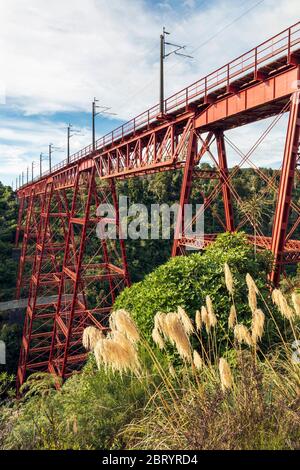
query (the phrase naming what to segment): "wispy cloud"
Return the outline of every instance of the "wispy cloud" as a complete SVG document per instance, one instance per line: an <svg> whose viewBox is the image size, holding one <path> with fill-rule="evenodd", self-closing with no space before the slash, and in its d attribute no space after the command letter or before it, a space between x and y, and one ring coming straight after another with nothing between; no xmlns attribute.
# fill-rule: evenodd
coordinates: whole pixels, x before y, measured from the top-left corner
<svg viewBox="0 0 300 470"><path fill-rule="evenodd" d="M0 157L1 161L0 180L6 179L8 183L22 171L26 172L27 166L31 167L32 160L37 161L41 152L44 153L47 148L44 142L49 142L50 135L56 146L61 148L63 152L54 153L53 158L53 163L61 160L65 158L66 138L66 128L64 123L54 122L44 119L39 122L30 118L22 119L8 119L0 118ZM74 135L71 142L71 149L78 149L86 145L90 142L90 134L89 129L83 129L80 135ZM43 168L47 169L48 161L43 162Z"/></svg>
<svg viewBox="0 0 300 470"><path fill-rule="evenodd" d="M6 105L0 105L1 116L7 110L14 110L18 117L17 123L0 117L0 136L1 166L1 174L5 173L9 176L12 166L8 162L13 155L21 160L14 161L14 167L22 171L21 162L23 157L27 161L39 152L42 145L53 139L58 146L65 142L65 130L57 113L78 113L89 112L91 100L95 95L105 104L111 106L122 121L129 118L158 102L159 50L159 35L163 25L172 33L170 39L181 44L187 44L189 53L194 56L193 61L170 55L166 63L166 95L175 92L296 21L299 0L270 0L258 1L216 0L211 2L192 0L177 1L115 0L54 0L50 2L45 0L0 0L0 82L5 84L7 99ZM71 141L74 148L90 141L88 137ZM251 135L250 129L246 137Z"/></svg>

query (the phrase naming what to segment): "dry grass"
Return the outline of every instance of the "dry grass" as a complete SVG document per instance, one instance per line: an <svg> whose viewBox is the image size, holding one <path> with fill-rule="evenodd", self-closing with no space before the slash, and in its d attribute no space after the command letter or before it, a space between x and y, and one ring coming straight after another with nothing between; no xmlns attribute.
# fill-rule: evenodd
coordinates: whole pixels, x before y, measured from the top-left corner
<svg viewBox="0 0 300 470"><path fill-rule="evenodd" d="M234 292L234 286L233 277L229 267L227 263L225 263L224 267L225 281L226 287L228 291L232 296Z"/></svg>
<svg viewBox="0 0 300 470"><path fill-rule="evenodd" d="M237 322L237 315L235 305L232 305L230 309L230 313L228 319L228 327L233 330Z"/></svg>
<svg viewBox="0 0 300 470"><path fill-rule="evenodd" d="M219 369L220 375L221 387L223 391L224 392L231 389L233 386L233 378L231 372L230 367L228 363L224 358L220 358L219 363Z"/></svg>
<svg viewBox="0 0 300 470"><path fill-rule="evenodd" d="M261 309L257 309L253 312L251 329L252 335L252 340L255 344L259 340L261 340L263 335L264 329L265 316Z"/></svg>
<svg viewBox="0 0 300 470"><path fill-rule="evenodd" d="M241 344L245 344L249 346L253 345L252 344L251 334L250 333L246 326L242 324L236 324L236 325L234 328L234 336L238 343Z"/></svg>
<svg viewBox="0 0 300 470"><path fill-rule="evenodd" d="M105 338L101 330L92 326L90 326L84 329L83 335L82 342L85 349L90 351L94 350L95 347L98 340Z"/></svg>
<svg viewBox="0 0 300 470"><path fill-rule="evenodd" d="M228 341L227 350L219 357L215 327L218 320L210 296L206 296L206 305L195 313L195 326L181 306L178 311L168 313L158 312L155 316L152 336L155 346L164 351L166 342L170 343L183 361L182 367L171 363L165 368L156 357L156 351L142 338L129 314L125 312L113 316L111 323L112 330L106 339L101 338L95 346L95 355L99 366L123 373L130 371L138 377L150 377L148 366L139 359L140 348L148 353L160 377L160 384L152 383L148 405L132 423L120 432L126 440L128 448L159 449L300 449L300 365L292 361L292 351L290 345L286 343L273 314L266 303L264 310L257 308L260 292L251 276L247 274L248 297L252 320L250 330L238 320L234 300L234 279L226 264L224 268L226 286L232 303L228 318L228 339L230 331L234 333L234 343ZM291 298L292 307L280 290L273 290L272 298L283 317L287 320L295 339L299 339L299 326L297 322L300 309L300 297L295 294ZM275 353L265 355L260 346L264 333L266 321L275 323L282 343L277 346ZM206 344L201 340L204 327L208 336ZM196 339L199 343L200 349L191 349Z"/></svg>

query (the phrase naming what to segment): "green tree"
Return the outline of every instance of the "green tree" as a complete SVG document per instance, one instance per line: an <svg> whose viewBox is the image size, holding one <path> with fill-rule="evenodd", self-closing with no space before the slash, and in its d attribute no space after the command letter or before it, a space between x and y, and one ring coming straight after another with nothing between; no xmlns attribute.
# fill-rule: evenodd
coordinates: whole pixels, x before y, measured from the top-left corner
<svg viewBox="0 0 300 470"><path fill-rule="evenodd" d="M239 319L245 319L250 321L251 315L247 302L247 290L245 282L246 273L250 273L265 296L269 295L266 286L266 277L270 264L270 256L268 252L258 253L256 260L253 255L253 247L247 243L245 235L241 233L235 234L225 233L218 236L216 241L201 253L196 253L183 257L175 257L156 269L141 281L124 290L115 301L114 308L124 308L131 313L143 333L149 337L153 326L153 319L156 312L161 311L167 312L176 310L178 306L182 306L193 319L196 311L205 303L205 297L209 294L213 300L221 329L227 321L231 303L224 281L224 262L228 263L235 278L235 299Z"/></svg>

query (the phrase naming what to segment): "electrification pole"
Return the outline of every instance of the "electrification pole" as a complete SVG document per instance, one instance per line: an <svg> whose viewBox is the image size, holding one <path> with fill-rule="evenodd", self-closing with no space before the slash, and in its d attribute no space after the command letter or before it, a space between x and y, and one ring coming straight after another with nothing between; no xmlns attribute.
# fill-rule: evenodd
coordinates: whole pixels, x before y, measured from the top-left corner
<svg viewBox="0 0 300 470"><path fill-rule="evenodd" d="M59 147L54 146L51 142L48 147L48 151L49 169L50 174L52 170L52 154L56 151L61 152L64 150Z"/></svg>
<svg viewBox="0 0 300 470"><path fill-rule="evenodd" d="M40 177L42 177L42 162L46 159L48 159L48 155L44 154L45 153L40 153Z"/></svg>
<svg viewBox="0 0 300 470"><path fill-rule="evenodd" d="M171 34L165 30L165 27L163 27L163 32L160 36L160 113L162 116L165 112L164 93L164 62L165 58L166 58L172 54L179 55L188 58L193 58L192 56L178 52L181 50L185 50L186 46L182 46L165 41L167 35ZM166 45L171 46L177 48L166 54Z"/></svg>
<svg viewBox="0 0 300 470"><path fill-rule="evenodd" d="M70 140L73 136L78 135L82 135L80 132L80 130L73 129L72 123L71 125L70 122L67 128L67 162L69 165L70 161Z"/></svg>
<svg viewBox="0 0 300 470"><path fill-rule="evenodd" d="M164 115L164 69L165 49L165 35L170 33L165 31L165 27L163 27L163 34L160 35L160 113Z"/></svg>
<svg viewBox="0 0 300 470"><path fill-rule="evenodd" d="M69 124L67 128L67 163L69 163L70 159L70 134L71 124Z"/></svg>
<svg viewBox="0 0 300 470"><path fill-rule="evenodd" d="M95 126L96 108L96 101L98 101L95 97L92 103L92 138L93 150L95 150Z"/></svg>
<svg viewBox="0 0 300 470"><path fill-rule="evenodd" d="M49 170L51 174L52 162L52 144L49 144Z"/></svg>
<svg viewBox="0 0 300 470"><path fill-rule="evenodd" d="M42 175L42 153L40 153L40 178Z"/></svg>
<svg viewBox="0 0 300 470"><path fill-rule="evenodd" d="M95 121L97 116L101 114L114 115L116 115L116 113L110 112L108 111L112 108L105 106L100 106L96 104L99 100L94 97L94 99L92 103L92 140L93 150L97 149L96 148L96 126ZM97 109L101 109L101 110L97 112Z"/></svg>

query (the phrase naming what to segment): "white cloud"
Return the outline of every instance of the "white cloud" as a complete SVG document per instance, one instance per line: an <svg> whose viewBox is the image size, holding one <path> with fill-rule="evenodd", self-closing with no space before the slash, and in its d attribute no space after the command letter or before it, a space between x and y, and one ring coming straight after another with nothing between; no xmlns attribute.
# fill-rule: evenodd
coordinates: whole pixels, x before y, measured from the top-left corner
<svg viewBox="0 0 300 470"><path fill-rule="evenodd" d="M208 8L194 8L192 13L177 17L174 4L171 12L152 9L143 1L135 0L122 1L118 0L63 0L30 0L23 2L16 0L2 0L0 4L0 52L1 70L5 72L8 96L13 98L15 104L28 113L41 113L89 109L91 98L95 95L119 112L121 118L129 118L132 114L156 103L158 94L158 70L159 36L163 23L172 33L171 40L189 44L191 50L197 48L205 41L222 29L250 6L248 1L242 3L231 0L211 2ZM170 57L167 64L167 88L170 93L198 78L269 36L293 22L298 4L297 0L284 1L266 0L233 25L225 29L206 45L195 52L195 60L190 62L178 57Z"/></svg>
<svg viewBox="0 0 300 470"><path fill-rule="evenodd" d="M6 84L7 102L27 118L16 126L12 123L0 122L0 137L3 141L0 158L5 159L5 173L12 167L8 155L26 159L39 152L39 141L43 145L53 138L58 145L65 142L65 135L59 124L50 121L52 112L90 111L91 100L95 95L105 104L111 106L121 119L128 119L156 103L158 96L158 77L159 35L163 25L172 33L169 39L177 43L188 45L188 52L194 56L193 60L170 56L166 62L166 96L186 86L293 23L298 9L298 0L265 0L234 23L232 22L258 1L217 0L213 2L186 0L182 3L186 10L176 8L176 2L162 1L160 7L151 7L151 2L140 0L51 0L26 0L0 0L0 81ZM49 122L44 121L38 130L30 117L33 113L48 116ZM85 139L74 139L72 146L77 149ZM14 140L10 152L7 139ZM245 139L251 135L250 129Z"/></svg>
<svg viewBox="0 0 300 470"><path fill-rule="evenodd" d="M189 8L195 8L196 6L196 2L197 4L196 0L184 0L184 3L183 1L184 6L188 7Z"/></svg>
<svg viewBox="0 0 300 470"><path fill-rule="evenodd" d="M26 172L27 166L29 166L31 171L31 162L35 161L37 166L40 153L44 153L48 150L44 143L49 141L50 136L56 147L60 147L63 152L57 152L53 154L53 164L65 158L66 142L66 127L64 123L60 123L43 120L38 122L29 118L25 119L0 119L0 157L1 161L0 174L0 180L5 180L8 184L22 171ZM90 143L90 129L82 129L82 135L74 135L71 140L71 152L79 149ZM48 168L48 163L46 160L43 164L44 171Z"/></svg>

